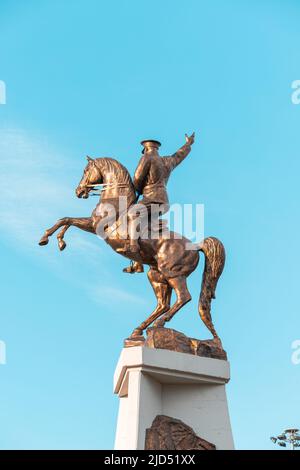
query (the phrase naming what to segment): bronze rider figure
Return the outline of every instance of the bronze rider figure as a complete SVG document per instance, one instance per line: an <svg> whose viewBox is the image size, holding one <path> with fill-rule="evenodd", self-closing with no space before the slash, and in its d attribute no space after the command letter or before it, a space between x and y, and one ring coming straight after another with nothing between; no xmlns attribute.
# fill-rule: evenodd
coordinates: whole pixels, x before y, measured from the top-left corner
<svg viewBox="0 0 300 470"><path fill-rule="evenodd" d="M119 253L128 254L132 253L138 255L140 248L139 240L136 234L136 228L135 223L138 210L141 204L145 209L143 212L147 218L150 216L151 207L159 207L159 209L151 212L153 224L153 216L158 220L161 215L167 213L170 207L167 191L167 183L171 173L186 157L190 153L192 144L194 143L194 132L191 136L185 135L186 143L171 156L160 156L158 150L161 145L157 140L145 140L140 143L143 147L143 155L140 160L135 172L133 182L138 198L142 195L142 199L132 206L128 213L128 230L129 240L123 249L118 250ZM122 271L128 273L138 273L143 272L143 263L136 261Z"/></svg>

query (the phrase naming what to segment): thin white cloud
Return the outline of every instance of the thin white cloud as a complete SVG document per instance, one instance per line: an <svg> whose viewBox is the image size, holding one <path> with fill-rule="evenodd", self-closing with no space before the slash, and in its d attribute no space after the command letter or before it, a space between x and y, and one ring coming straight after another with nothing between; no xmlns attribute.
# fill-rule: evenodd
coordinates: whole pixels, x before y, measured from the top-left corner
<svg viewBox="0 0 300 470"><path fill-rule="evenodd" d="M70 191L70 183L64 175L74 169L74 164L67 156L50 148L49 144L43 139L32 138L22 130L14 129L0 129L0 186L1 190L0 207L0 227L1 233L14 246L46 262L49 269L54 270L59 278L71 283L82 290L95 302L104 304L109 301L143 303L140 298L125 291L121 286L113 288L103 284L103 279L106 283L115 276L109 269L110 265L106 251L100 246L104 241L71 227L66 235L67 245L72 249L61 253L57 252L57 256L53 256L53 243L57 248L57 241L55 236L51 237L47 247L38 247L37 243L46 228L52 225L59 217L78 211L78 203L73 192ZM82 271L83 267L87 274L88 282L82 282ZM77 279L81 279L79 287Z"/></svg>
<svg viewBox="0 0 300 470"><path fill-rule="evenodd" d="M89 289L90 295L93 300L98 303L103 303L103 302L111 304L111 302L119 304L123 302L127 303L128 302L142 305L146 305L146 301L142 298L136 295L132 294L117 287L113 287L106 285L102 285L99 287L94 287Z"/></svg>
<svg viewBox="0 0 300 470"><path fill-rule="evenodd" d="M51 153L47 145L29 138L22 130L0 129L0 186L1 190L0 209L0 225L2 233L8 235L10 240L17 240L30 246L39 235L42 226L47 227L52 220L54 221L60 209L68 199L70 194L65 183L58 173L64 160L68 167L68 159L63 156L58 157L56 152Z"/></svg>

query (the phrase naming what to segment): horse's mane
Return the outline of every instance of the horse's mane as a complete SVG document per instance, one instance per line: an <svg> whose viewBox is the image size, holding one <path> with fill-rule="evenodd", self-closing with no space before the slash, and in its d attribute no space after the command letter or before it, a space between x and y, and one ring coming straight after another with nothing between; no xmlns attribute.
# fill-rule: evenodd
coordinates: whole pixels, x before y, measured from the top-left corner
<svg viewBox="0 0 300 470"><path fill-rule="evenodd" d="M117 182L127 183L131 185L133 185L131 176L126 167L120 163L120 162L113 158L109 157L102 157L94 159L97 165L98 165L100 169L105 169L106 172L114 174L117 178Z"/></svg>

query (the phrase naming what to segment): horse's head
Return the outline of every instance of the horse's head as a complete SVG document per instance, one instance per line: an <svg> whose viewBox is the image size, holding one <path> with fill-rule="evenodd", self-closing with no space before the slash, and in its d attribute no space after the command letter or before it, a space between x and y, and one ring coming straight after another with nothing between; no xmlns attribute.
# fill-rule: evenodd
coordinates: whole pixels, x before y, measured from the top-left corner
<svg viewBox="0 0 300 470"><path fill-rule="evenodd" d="M102 176L100 171L96 164L95 160L87 156L88 163L85 168L83 175L77 188L76 189L76 194L78 198L88 198L90 190L96 189L92 186L102 182Z"/></svg>

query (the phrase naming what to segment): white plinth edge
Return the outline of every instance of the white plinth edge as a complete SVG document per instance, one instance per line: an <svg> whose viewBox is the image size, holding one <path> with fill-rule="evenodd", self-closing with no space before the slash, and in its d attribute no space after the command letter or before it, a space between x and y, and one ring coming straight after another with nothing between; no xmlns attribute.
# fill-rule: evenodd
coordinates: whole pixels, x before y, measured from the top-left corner
<svg viewBox="0 0 300 470"><path fill-rule="evenodd" d="M119 410L115 444L115 449L124 449L129 450L144 449L145 443L145 430L151 426L153 420L158 414L162 414L180 419L186 424L192 427L196 434L216 445L217 449L234 449L227 403L225 384L230 380L230 367L227 361L196 356L188 354L166 350L138 346L122 350L114 375L114 393L119 395Z"/></svg>

